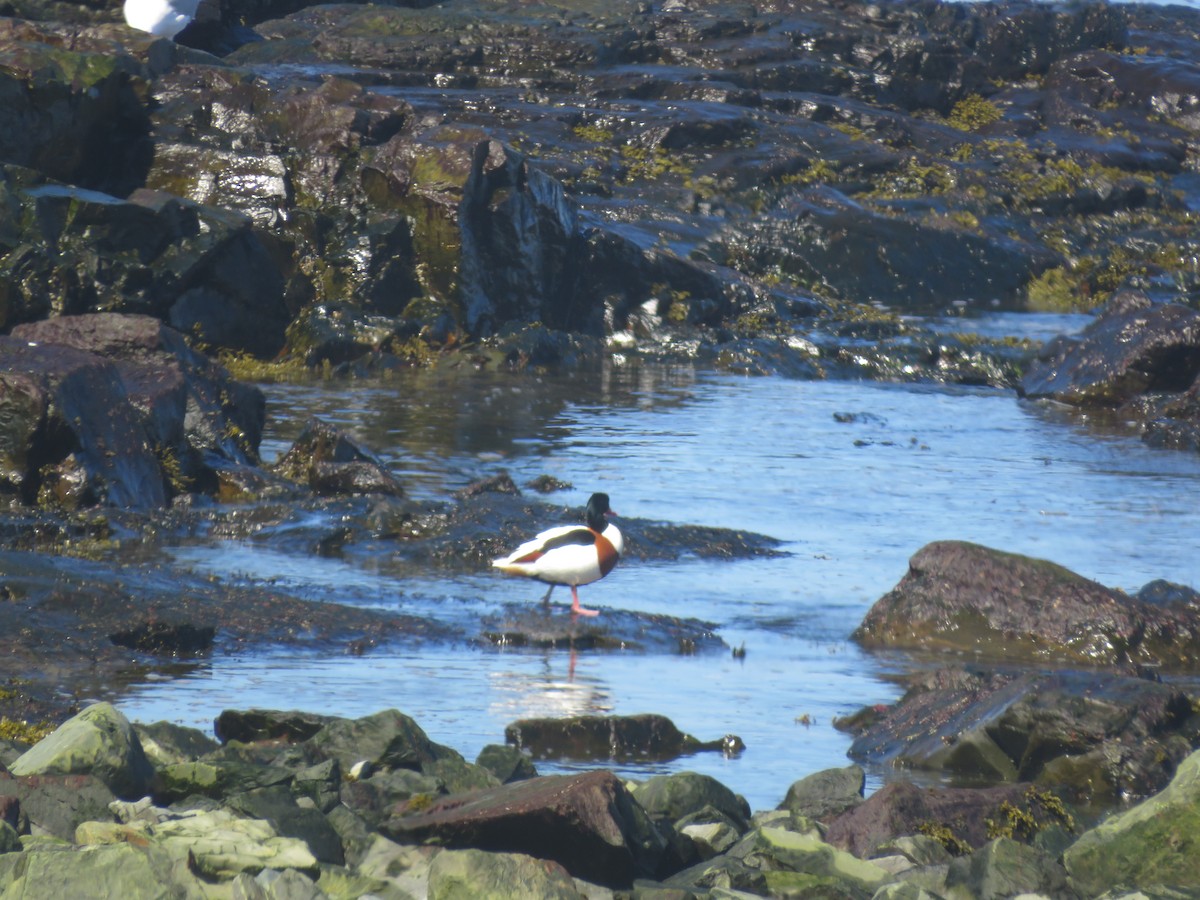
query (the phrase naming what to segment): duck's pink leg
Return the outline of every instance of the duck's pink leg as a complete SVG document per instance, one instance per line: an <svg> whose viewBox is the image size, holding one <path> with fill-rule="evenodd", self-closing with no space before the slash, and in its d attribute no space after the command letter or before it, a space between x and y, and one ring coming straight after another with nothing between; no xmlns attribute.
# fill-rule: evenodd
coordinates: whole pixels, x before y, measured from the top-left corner
<svg viewBox="0 0 1200 900"><path fill-rule="evenodd" d="M595 616L599 614L599 610L592 610L581 607L576 586L572 585L571 587L573 602L571 611L574 615Z"/></svg>

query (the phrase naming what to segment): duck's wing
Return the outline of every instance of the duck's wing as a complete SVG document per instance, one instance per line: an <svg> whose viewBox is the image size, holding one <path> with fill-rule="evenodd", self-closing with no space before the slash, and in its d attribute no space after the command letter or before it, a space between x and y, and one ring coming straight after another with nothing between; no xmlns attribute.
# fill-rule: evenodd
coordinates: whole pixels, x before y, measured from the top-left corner
<svg viewBox="0 0 1200 900"><path fill-rule="evenodd" d="M520 545L510 554L493 562L494 567L533 561L556 548L574 545L589 545L595 543L596 535L589 527L581 526L560 526L546 530Z"/></svg>

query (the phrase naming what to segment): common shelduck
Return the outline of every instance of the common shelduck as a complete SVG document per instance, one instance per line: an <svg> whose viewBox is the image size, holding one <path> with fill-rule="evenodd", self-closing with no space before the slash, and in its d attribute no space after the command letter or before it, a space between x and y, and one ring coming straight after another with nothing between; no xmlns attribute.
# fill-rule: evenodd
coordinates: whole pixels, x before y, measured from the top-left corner
<svg viewBox="0 0 1200 900"><path fill-rule="evenodd" d="M551 585L542 601L548 604L551 593L558 584L570 586L573 598L572 613L587 616L598 615L598 611L581 608L576 587L597 581L607 575L616 565L623 551L623 539L618 527L606 520L606 516L616 515L610 510L608 494L595 492L588 501L586 513L586 526L572 525L555 527L541 532L506 556L493 561L493 566L507 573L536 579Z"/></svg>
<svg viewBox="0 0 1200 900"><path fill-rule="evenodd" d="M196 15L200 0L125 0L123 10L127 25L159 37L173 38L189 24Z"/></svg>

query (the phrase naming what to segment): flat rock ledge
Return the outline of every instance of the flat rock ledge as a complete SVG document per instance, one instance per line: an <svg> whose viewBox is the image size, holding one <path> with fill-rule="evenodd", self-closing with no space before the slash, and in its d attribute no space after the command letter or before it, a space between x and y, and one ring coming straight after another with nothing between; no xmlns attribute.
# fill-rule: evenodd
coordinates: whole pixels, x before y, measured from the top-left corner
<svg viewBox="0 0 1200 900"><path fill-rule="evenodd" d="M533 898L703 898L714 897L986 898L1033 894L1051 897L1190 896L1200 885L1198 855L1177 850L1195 835L1200 807L1200 753L1187 756L1164 791L1088 830L1055 793L1026 783L983 789L926 789L898 781L863 799L864 772L858 765L815 773L792 783L778 809L751 811L744 799L712 777L684 772L627 783L603 768L572 775L537 776L514 748L490 747L473 763L430 739L415 721L392 709L354 720L296 712L227 710L219 719L222 741L170 723L131 724L116 708L94 704L33 747L6 746L0 776L0 897L59 898L87 890L90 896L209 898Z"/></svg>

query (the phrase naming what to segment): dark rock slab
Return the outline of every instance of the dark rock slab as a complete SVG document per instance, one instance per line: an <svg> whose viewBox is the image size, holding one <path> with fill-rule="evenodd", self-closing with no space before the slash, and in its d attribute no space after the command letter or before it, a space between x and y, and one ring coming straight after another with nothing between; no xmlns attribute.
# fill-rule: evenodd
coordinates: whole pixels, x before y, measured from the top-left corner
<svg viewBox="0 0 1200 900"><path fill-rule="evenodd" d="M982 658L1017 660L1030 663L1151 665L1174 670L1194 670L1200 655L1200 614L1188 604L1150 605L1052 563L953 540L927 544L910 559L909 570L896 587L873 606L852 636L864 646L956 651Z"/></svg>
<svg viewBox="0 0 1200 900"><path fill-rule="evenodd" d="M895 706L835 723L856 735L849 754L858 760L935 772L970 783L1034 781L1060 791L1072 801L1091 805L1115 802L1122 796L1143 796L1162 788L1197 738L1189 694L1180 688L1156 680L1092 671L1064 671L1049 673L973 672L961 669L946 669L914 677L912 686Z"/></svg>
<svg viewBox="0 0 1200 900"><path fill-rule="evenodd" d="M382 826L384 834L402 842L432 841L451 847L472 847L491 851L524 853L557 861L576 877L614 888L628 888L636 877L656 877L665 861L666 843L618 778L608 771L595 771L576 776L545 776L489 790L445 798L421 813L395 816Z"/></svg>
<svg viewBox="0 0 1200 900"><path fill-rule="evenodd" d="M661 715L644 714L629 716L579 716L562 719L543 718L518 720L506 726L505 735L507 742L530 754L535 759L616 760L663 760L707 750L736 754L745 748L740 739L731 735L719 740L704 742L678 730L671 720Z"/></svg>
<svg viewBox="0 0 1200 900"><path fill-rule="evenodd" d="M1110 301L1101 316L1077 337L1063 337L1048 345L1041 358L1031 366L1019 385L1021 394L1032 399L1047 398L1079 406L1116 407L1146 392L1179 392L1190 388L1200 371L1200 312L1182 304L1155 302L1143 294L1125 293Z"/></svg>

